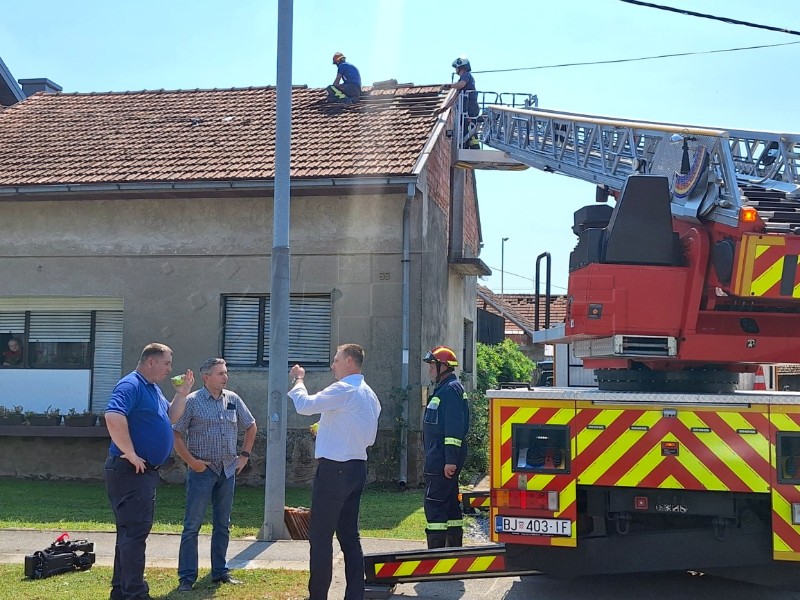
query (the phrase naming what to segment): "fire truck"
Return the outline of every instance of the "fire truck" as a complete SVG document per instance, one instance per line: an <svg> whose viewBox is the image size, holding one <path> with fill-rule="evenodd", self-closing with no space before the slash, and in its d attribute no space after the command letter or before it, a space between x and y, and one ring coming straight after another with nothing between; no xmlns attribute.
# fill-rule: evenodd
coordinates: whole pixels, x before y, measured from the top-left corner
<svg viewBox="0 0 800 600"><path fill-rule="evenodd" d="M520 105L489 104L480 119L456 118L456 140L479 133L485 147L501 151L510 168L521 165L578 178L596 185L595 201L575 211L572 230L578 240L570 256L566 320L537 332L534 342L565 344L596 374L597 388L564 388L556 377L554 387L490 390L490 531L501 565L494 570L515 573L533 570L558 576L685 570L800 587L800 445L800 394L736 389L740 373L755 373L760 364L800 362L800 135L645 122L544 110L529 100ZM488 149L458 151L459 164L480 163Z"/></svg>

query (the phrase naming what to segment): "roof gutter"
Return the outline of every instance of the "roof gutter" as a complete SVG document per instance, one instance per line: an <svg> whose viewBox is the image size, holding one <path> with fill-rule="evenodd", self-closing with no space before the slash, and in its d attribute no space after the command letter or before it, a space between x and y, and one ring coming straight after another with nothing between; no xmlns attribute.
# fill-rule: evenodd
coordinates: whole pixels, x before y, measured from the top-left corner
<svg viewBox="0 0 800 600"><path fill-rule="evenodd" d="M240 190L275 190L275 180L234 180L226 181L153 182L75 184L0 186L0 197L24 194L82 194L104 192L131 191L138 192L160 192ZM291 184L292 189L308 189L337 187L346 188L350 187L401 186L405 188L408 184L418 182L416 176L341 178L292 179Z"/></svg>
<svg viewBox="0 0 800 600"><path fill-rule="evenodd" d="M423 171L435 145L439 138L442 132L447 126L448 118L437 118L437 122L428 138L426 143L415 164L411 172L418 176ZM444 114L449 114L449 112Z"/></svg>

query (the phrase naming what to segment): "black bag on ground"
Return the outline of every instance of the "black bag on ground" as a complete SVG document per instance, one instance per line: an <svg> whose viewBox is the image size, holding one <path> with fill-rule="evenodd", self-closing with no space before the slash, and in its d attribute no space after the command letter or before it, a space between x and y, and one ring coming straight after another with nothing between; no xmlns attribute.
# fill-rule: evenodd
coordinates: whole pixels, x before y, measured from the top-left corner
<svg viewBox="0 0 800 600"><path fill-rule="evenodd" d="M46 549L25 556L25 576L32 579L40 579L58 574L77 570L81 571L89 569L95 563L94 544L84 539L71 541L66 534L61 536Z"/></svg>

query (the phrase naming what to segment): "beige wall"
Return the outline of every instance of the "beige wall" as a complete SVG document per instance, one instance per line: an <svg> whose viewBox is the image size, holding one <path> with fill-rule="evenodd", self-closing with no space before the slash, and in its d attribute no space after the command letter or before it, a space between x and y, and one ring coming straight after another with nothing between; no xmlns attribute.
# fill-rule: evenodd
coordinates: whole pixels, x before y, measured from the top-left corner
<svg viewBox="0 0 800 600"><path fill-rule="evenodd" d="M55 201L6 201L0 204L5 234L0 237L0 256L4 256L0 296L108 296L124 298L123 372L133 369L143 345L159 340L173 347L175 370L197 369L204 358L220 353L220 294L270 292L270 256L272 240L272 198L70 199ZM402 262L402 211L406 198L403 192L384 196L293 196L291 206L291 292L327 292L333 294L331 355L339 343L357 342L366 348L365 377L381 398L389 398L400 383ZM460 350L464 314L475 320L475 279L451 274L447 264L447 219L440 206L420 192L412 205L411 328L410 380L413 399L427 381L427 371L422 369L421 354L434 345L445 342ZM231 369L230 387L241 394L261 424L265 420L268 373L265 369ZM310 389L322 388L333 380L327 368L310 371L307 379ZM384 405L383 436L392 444L394 411ZM313 419L298 416L290 406L288 428L305 428ZM412 402L411 427L418 423L418 403Z"/></svg>

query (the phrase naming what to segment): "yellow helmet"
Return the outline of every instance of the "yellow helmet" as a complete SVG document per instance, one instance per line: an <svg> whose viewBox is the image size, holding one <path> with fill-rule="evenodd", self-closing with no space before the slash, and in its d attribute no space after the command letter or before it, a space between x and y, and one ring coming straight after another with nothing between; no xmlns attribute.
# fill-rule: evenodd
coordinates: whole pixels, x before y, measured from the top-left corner
<svg viewBox="0 0 800 600"><path fill-rule="evenodd" d="M346 58L344 54L340 52L336 52L333 56L333 64L337 66L340 62L345 60Z"/></svg>

